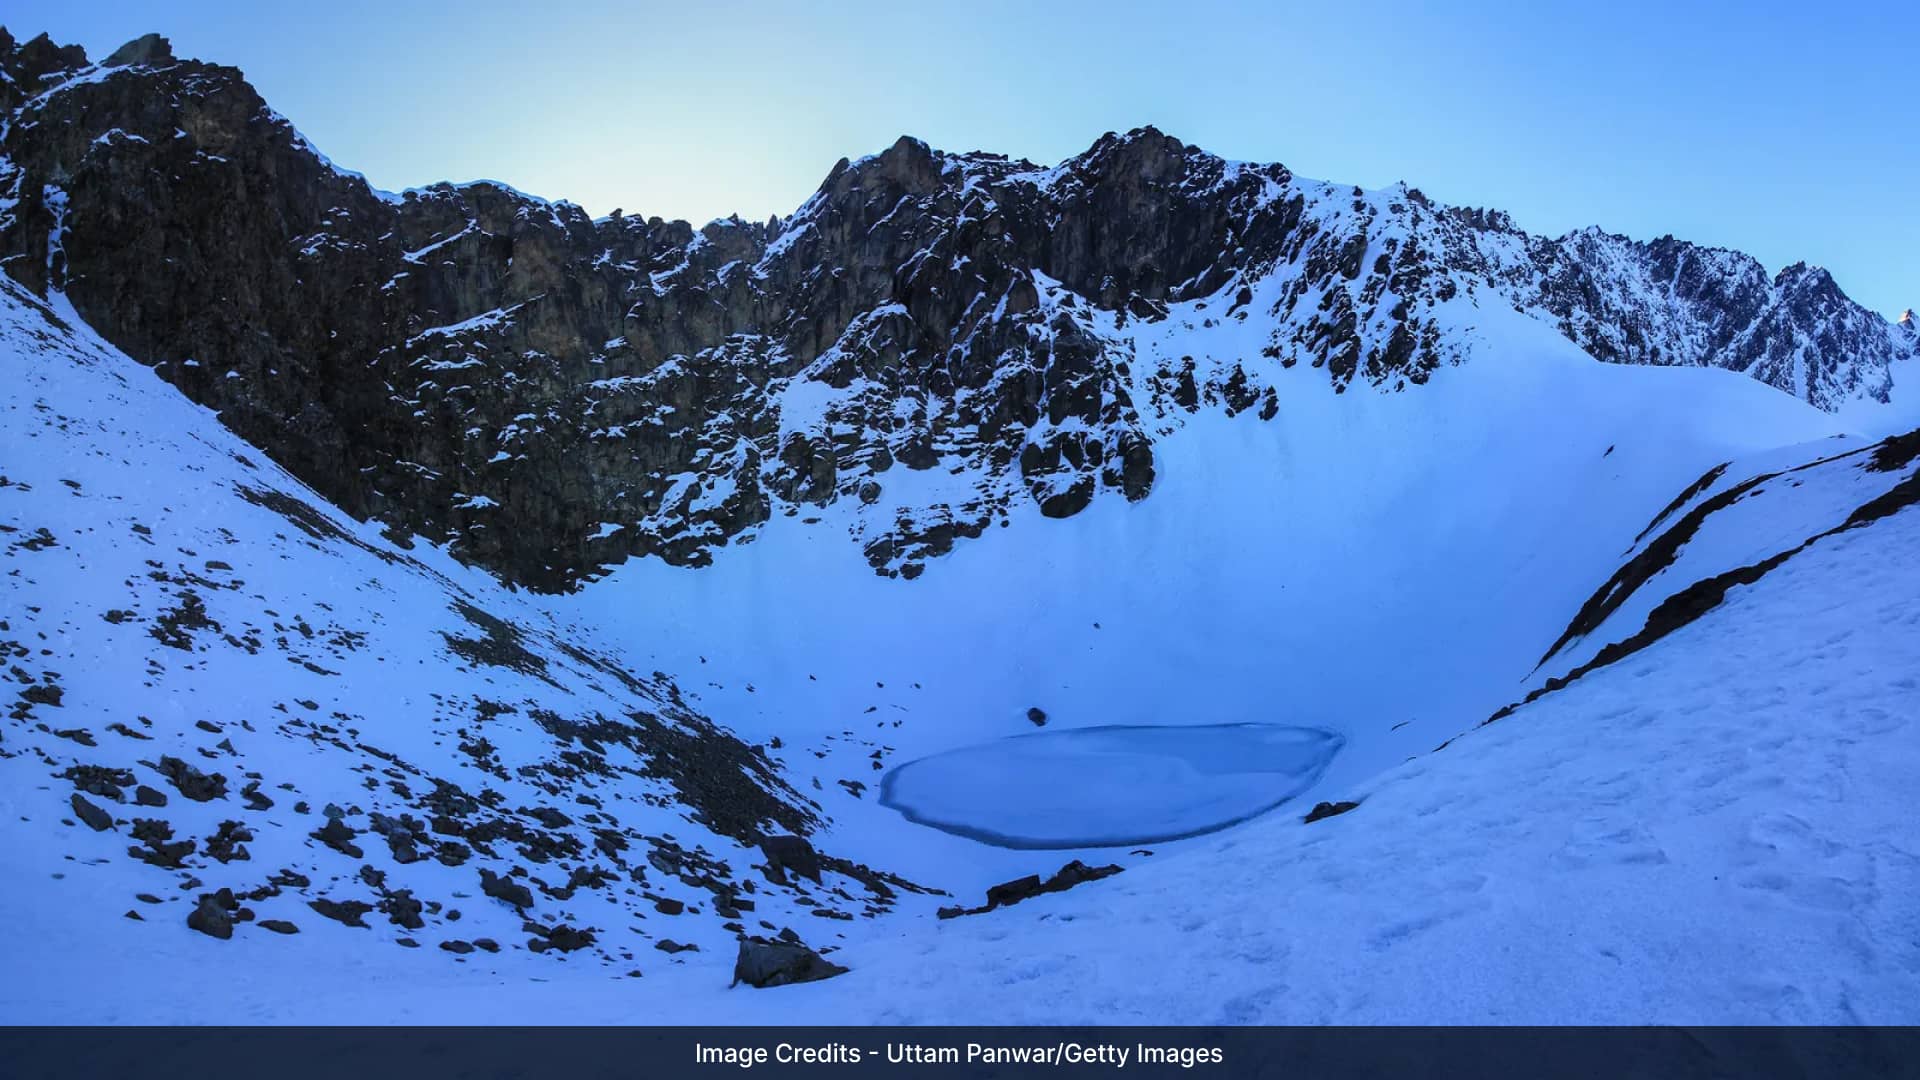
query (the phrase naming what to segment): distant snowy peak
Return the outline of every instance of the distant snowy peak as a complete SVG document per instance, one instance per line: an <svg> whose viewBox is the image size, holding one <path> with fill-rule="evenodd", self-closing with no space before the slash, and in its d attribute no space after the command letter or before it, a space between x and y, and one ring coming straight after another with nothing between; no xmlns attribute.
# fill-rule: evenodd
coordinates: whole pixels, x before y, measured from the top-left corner
<svg viewBox="0 0 1920 1080"><path fill-rule="evenodd" d="M1151 128L1103 136L1082 154L1050 167L987 153L948 154L906 137L879 154L838 164L813 196L787 218L692 225L616 213L600 219L485 181L385 194L328 160L231 68L175 59L163 38L141 38L94 66L79 49L0 35L0 266L35 293L63 292L94 327L348 511L452 543L461 556L538 589L567 588L630 555L698 565L778 515L820 519L828 506L880 574L914 576L928 558L1026 508L1068 517L1105 494L1144 499L1155 484L1155 444L1200 408L1276 420L1285 372L1318 371L1333 392L1406 389L1514 339L1488 328L1519 313L1603 361L1740 370L1826 410L1887 399L1892 363L1920 353L1916 337L1848 300L1824 272L1796 265L1771 278L1751 257L1665 238L1645 244L1591 229L1553 240L1522 232L1502 212L1445 207L1404 184L1373 191L1298 178L1282 165L1229 162Z"/></svg>

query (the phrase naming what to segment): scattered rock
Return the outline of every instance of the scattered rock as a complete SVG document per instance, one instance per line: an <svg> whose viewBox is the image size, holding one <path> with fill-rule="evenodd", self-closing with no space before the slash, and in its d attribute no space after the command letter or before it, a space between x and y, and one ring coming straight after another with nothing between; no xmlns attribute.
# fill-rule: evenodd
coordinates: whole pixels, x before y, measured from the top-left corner
<svg viewBox="0 0 1920 1080"><path fill-rule="evenodd" d="M385 896L379 903L380 910L388 915L390 922L411 930L423 929L425 924L421 914L423 904L413 896L410 890L402 890Z"/></svg>
<svg viewBox="0 0 1920 1080"><path fill-rule="evenodd" d="M209 775L201 772L198 768L177 758L163 755L159 761L157 768L176 788L182 795L194 801L204 802L225 796L226 791L226 780L222 774L216 773Z"/></svg>
<svg viewBox="0 0 1920 1080"><path fill-rule="evenodd" d="M136 787L134 797L137 805L148 807L165 807L168 802L168 797L163 792L143 784Z"/></svg>
<svg viewBox="0 0 1920 1080"><path fill-rule="evenodd" d="M824 958L806 945L773 942L756 939L742 939L739 944L732 985L743 983L756 988L766 988L821 980L845 973L848 969Z"/></svg>
<svg viewBox="0 0 1920 1080"><path fill-rule="evenodd" d="M990 887L986 894L988 910L1013 904L1042 893L1042 879L1036 874L1029 875Z"/></svg>
<svg viewBox="0 0 1920 1080"><path fill-rule="evenodd" d="M238 905L223 904L217 894L204 894L199 897L196 907L187 917L187 926L211 937L223 940L231 939L233 933L233 919L229 912L231 907ZM231 893L226 896L231 901Z"/></svg>
<svg viewBox="0 0 1920 1080"><path fill-rule="evenodd" d="M127 853L152 865L170 869L182 869L184 858L196 850L196 842L190 839L172 842L172 826L164 820L135 818L132 823L132 837L145 846L130 846Z"/></svg>
<svg viewBox="0 0 1920 1080"><path fill-rule="evenodd" d="M805 838L794 835L777 835L762 838L759 845L767 860L769 878L777 883L784 883L785 871L791 870L795 875L820 883L821 879L820 857Z"/></svg>
<svg viewBox="0 0 1920 1080"><path fill-rule="evenodd" d="M97 832L112 830L113 820L110 814L75 791L70 800L73 811L80 820L93 830Z"/></svg>
<svg viewBox="0 0 1920 1080"><path fill-rule="evenodd" d="M1045 711L1037 707L1030 707L1027 711L1027 717L1035 726L1043 726L1047 723L1048 717Z"/></svg>
<svg viewBox="0 0 1920 1080"><path fill-rule="evenodd" d="M482 892L486 895L503 901L519 909L524 909L533 906L533 898L531 892L526 886L502 877L490 870L483 868L480 872Z"/></svg>
<svg viewBox="0 0 1920 1080"><path fill-rule="evenodd" d="M589 929L580 929L564 924L549 928L529 922L523 925L524 929L535 936L528 943L529 950L537 953L544 952L551 948L566 952L573 952L591 945L596 940L594 932Z"/></svg>
<svg viewBox="0 0 1920 1080"><path fill-rule="evenodd" d="M359 901L336 901L325 898L309 900L309 907L324 917L340 922L350 927L361 928L369 928L362 917L373 909L372 905Z"/></svg>
<svg viewBox="0 0 1920 1080"><path fill-rule="evenodd" d="M278 934L287 935L298 933L298 928L294 923L279 919L267 919L259 921L257 925L262 928Z"/></svg>
<svg viewBox="0 0 1920 1080"><path fill-rule="evenodd" d="M315 839L318 839L331 848L354 859L364 858L364 851L351 841L358 834L337 817L328 817L325 825L309 834Z"/></svg>
<svg viewBox="0 0 1920 1080"><path fill-rule="evenodd" d="M1063 891L1087 882L1099 880L1121 872L1123 868L1114 864L1098 867L1092 867L1077 859L1062 866L1060 870L1044 880L1038 875L1029 875L990 887L987 891L985 905L980 907L943 906L937 912L938 919L946 919L983 913L1043 894Z"/></svg>
<svg viewBox="0 0 1920 1080"><path fill-rule="evenodd" d="M1353 801L1327 802L1323 801L1315 805L1303 819L1303 823L1312 823L1330 817L1345 813L1357 807L1360 803Z"/></svg>

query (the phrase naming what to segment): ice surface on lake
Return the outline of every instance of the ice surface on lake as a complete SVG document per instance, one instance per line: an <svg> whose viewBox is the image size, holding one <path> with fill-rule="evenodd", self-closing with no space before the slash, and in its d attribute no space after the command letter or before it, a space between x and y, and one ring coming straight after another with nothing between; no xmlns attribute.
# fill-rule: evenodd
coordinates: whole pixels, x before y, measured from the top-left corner
<svg viewBox="0 0 1920 1080"><path fill-rule="evenodd" d="M965 747L902 764L884 777L881 801L914 821L1004 847L1043 849L1125 845L1172 840L1216 830L1272 809L1313 784L1345 740L1337 734L1303 727L1247 723L1197 726L1108 726L1041 732Z"/></svg>

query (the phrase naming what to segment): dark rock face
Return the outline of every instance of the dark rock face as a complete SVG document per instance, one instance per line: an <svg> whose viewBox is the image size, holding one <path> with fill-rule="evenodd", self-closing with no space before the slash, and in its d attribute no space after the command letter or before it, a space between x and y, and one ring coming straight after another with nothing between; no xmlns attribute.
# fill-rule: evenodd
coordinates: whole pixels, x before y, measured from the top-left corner
<svg viewBox="0 0 1920 1080"><path fill-rule="evenodd" d="M878 573L914 577L928 559L1029 507L1048 517L1074 516L1098 498L1144 499L1155 482L1154 438L1179 414L1209 407L1274 422L1284 411L1268 374L1299 365L1321 370L1335 389L1405 390L1472 354L1471 334L1442 329L1448 304L1517 305L1605 361L1728 366L1827 408L1888 393L1887 364L1920 351L1916 336L1852 304L1822 271L1795 266L1770 279L1752 259L1665 238L1646 245L1590 230L1554 240L1522 234L1501 213L1444 208L1404 185L1373 193L1300 179L1281 166L1228 163L1151 129L1106 137L1051 170L989 154L943 154L905 137L880 155L837 165L816 194L787 219L690 224L616 215L599 219L486 182L383 194L324 159L231 68L174 58L164 38L139 38L93 68L79 49L0 35L0 266L33 291L61 291L95 328L348 511L451 544L460 556L535 589L565 589L632 555L698 566L772 519L842 503L853 539ZM1264 346L1232 362L1159 354L1135 336L1176 315L1200 327L1249 322ZM919 473L965 475L955 494L915 495Z"/></svg>
<svg viewBox="0 0 1920 1080"><path fill-rule="evenodd" d="M1103 879L1122 872L1123 868L1116 864L1092 867L1077 859L1064 864L1059 871L1044 879L1037 874L1029 875L993 886L986 891L986 905L978 907L949 906L940 908L936 915L941 919L980 914L1048 893L1064 891L1082 884Z"/></svg>
<svg viewBox="0 0 1920 1080"><path fill-rule="evenodd" d="M827 960L803 944L741 939L732 981L734 986L743 983L756 988L766 988L821 980L845 973L849 969Z"/></svg>
<svg viewBox="0 0 1920 1080"><path fill-rule="evenodd" d="M196 802L205 802L224 797L226 790L226 782L223 774L215 773L209 776L191 764L170 756L164 756L159 759L157 769L170 780L183 796Z"/></svg>
<svg viewBox="0 0 1920 1080"><path fill-rule="evenodd" d="M789 870L796 876L807 878L817 883L821 881L821 869L820 858L809 842L803 837L791 835L777 835L763 838L759 844L766 859L769 873L784 876Z"/></svg>
<svg viewBox="0 0 1920 1080"><path fill-rule="evenodd" d="M220 893L206 894L199 897L195 908L187 917L187 926L208 936L223 940L231 939L233 932L233 912L238 906L231 893L224 890Z"/></svg>
<svg viewBox="0 0 1920 1080"><path fill-rule="evenodd" d="M71 795L71 806L74 813L82 822L95 831L107 831L113 828L113 819L109 813L77 792Z"/></svg>
<svg viewBox="0 0 1920 1080"><path fill-rule="evenodd" d="M524 909L533 906L533 897L528 887L500 876L490 870L482 869L480 873L483 894L503 901L517 908Z"/></svg>
<svg viewBox="0 0 1920 1080"><path fill-rule="evenodd" d="M373 910L373 906L362 901L337 901L325 898L308 901L308 906L321 915L350 927L361 928L370 928L363 920L364 915Z"/></svg>

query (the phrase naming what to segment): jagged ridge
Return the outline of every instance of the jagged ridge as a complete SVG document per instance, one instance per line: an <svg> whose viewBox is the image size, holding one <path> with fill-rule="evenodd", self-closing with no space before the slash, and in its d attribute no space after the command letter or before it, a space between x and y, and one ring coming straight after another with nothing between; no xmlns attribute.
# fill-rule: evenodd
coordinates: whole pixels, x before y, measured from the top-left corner
<svg viewBox="0 0 1920 1080"><path fill-rule="evenodd" d="M1850 302L1823 271L1795 265L1770 278L1751 257L1665 238L1645 244L1587 229L1556 240L1526 235L1501 213L1445 207L1406 185L1370 192L1298 178L1282 166L1227 162L1149 128L1112 136L1053 169L989 154L943 154L905 137L881 155L841 163L795 215L758 224L728 218L702 227L617 214L601 219L488 182L381 193L319 154L231 68L175 59L163 38L140 38L98 66L42 37L20 45L0 31L0 261L35 292L63 291L87 321L350 512L452 544L459 555L538 589L565 588L632 554L700 565L771 518L844 501L854 536L878 572L914 576L929 558L1033 503L1048 516L1074 515L1102 491L1143 499L1154 484L1154 439L1185 412L1208 405L1273 420L1280 411L1271 373L1302 365L1324 370L1333 389L1406 389L1474 353L1476 311L1492 302L1536 316L1603 361L1730 367L1826 408L1888 396L1890 364L1920 352L1915 335ZM1253 322L1265 344L1221 371L1142 346L1141 331L1172 317L1204 330Z"/></svg>

